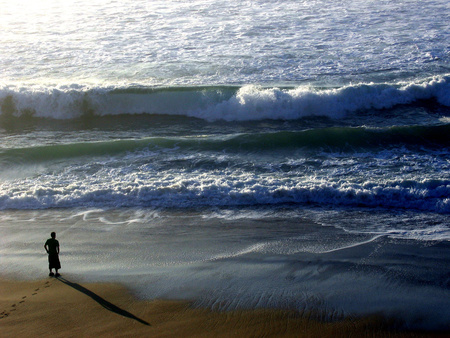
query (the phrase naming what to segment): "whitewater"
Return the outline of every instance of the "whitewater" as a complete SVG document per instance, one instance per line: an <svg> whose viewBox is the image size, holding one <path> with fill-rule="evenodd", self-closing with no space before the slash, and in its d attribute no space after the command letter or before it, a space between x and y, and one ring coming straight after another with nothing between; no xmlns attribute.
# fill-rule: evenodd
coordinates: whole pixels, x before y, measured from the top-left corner
<svg viewBox="0 0 450 338"><path fill-rule="evenodd" d="M20 2L0 0L0 274L17 278L44 278L47 265L41 247L51 231L56 231L61 244L62 274L76 281L120 281L142 298L192 299L195 305L221 309L272 307L319 313L321 319L336 320L343 316L379 313L395 318L408 328L449 329L450 199L450 28L450 5L444 0L408 1L295 1L283 0L237 1L206 0L184 1L119 1L101 0Z"/></svg>

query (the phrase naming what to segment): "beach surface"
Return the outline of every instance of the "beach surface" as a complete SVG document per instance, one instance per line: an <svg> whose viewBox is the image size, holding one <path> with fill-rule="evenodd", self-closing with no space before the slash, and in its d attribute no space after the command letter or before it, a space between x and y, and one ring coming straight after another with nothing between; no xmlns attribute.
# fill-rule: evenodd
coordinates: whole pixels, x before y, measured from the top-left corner
<svg viewBox="0 0 450 338"><path fill-rule="evenodd" d="M220 312L192 307L190 302L184 301L160 300L140 301L121 285L109 283L92 283L82 284L62 277L58 279L53 278L31 281L0 280L0 320L2 337L36 337L50 334L57 337L141 336L154 337L193 337L205 336L227 337L231 336L250 337L276 336L297 337L392 336L407 337L444 336L445 333L396 331L393 323L375 315L361 318L346 318L340 321L322 322L292 311L264 309Z"/></svg>
<svg viewBox="0 0 450 338"><path fill-rule="evenodd" d="M368 233L364 234L316 223L304 214L294 217L280 216L235 218L232 214L222 219L218 215L166 212L148 220L145 213L138 219L134 210L94 211L79 213L75 210L53 210L38 212L4 212L1 227L3 245L0 251L0 337L27 337L48 334L64 337L133 336L157 337L222 336L258 337L267 336L321 337L376 336L448 336L448 279L449 245L447 241L421 241ZM58 225L57 236L61 244L62 276L58 279L47 277L47 256L43 248L45 236L54 224ZM339 220L353 219L341 211Z"/></svg>

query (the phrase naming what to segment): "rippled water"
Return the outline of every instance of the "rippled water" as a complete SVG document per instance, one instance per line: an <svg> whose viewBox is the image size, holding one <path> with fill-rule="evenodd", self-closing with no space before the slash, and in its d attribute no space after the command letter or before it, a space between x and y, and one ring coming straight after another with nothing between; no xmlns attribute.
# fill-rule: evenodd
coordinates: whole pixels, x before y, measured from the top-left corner
<svg viewBox="0 0 450 338"><path fill-rule="evenodd" d="M308 81L335 85L348 82L386 81L422 76L436 75L448 70L449 46L448 1L440 0L391 2L387 1L210 1L93 1L56 1L25 2L2 1L0 49L3 67L2 82L57 84L61 83L168 85L180 84L189 85L271 83L301 83Z"/></svg>

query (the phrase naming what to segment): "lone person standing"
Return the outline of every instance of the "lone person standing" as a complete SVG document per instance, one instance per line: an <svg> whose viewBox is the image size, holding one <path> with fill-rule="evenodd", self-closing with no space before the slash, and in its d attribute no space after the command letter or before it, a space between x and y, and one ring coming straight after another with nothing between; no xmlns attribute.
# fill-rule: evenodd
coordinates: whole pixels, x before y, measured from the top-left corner
<svg viewBox="0 0 450 338"><path fill-rule="evenodd" d="M59 259L59 251L60 253L59 243L57 239L56 241L56 234L57 233L53 232L51 234L51 238L48 239L45 244L44 247L48 254L49 268L50 271L49 276L52 276L59 277L60 275L57 270L61 268L61 267ZM52 271L52 269L55 269L55 275Z"/></svg>

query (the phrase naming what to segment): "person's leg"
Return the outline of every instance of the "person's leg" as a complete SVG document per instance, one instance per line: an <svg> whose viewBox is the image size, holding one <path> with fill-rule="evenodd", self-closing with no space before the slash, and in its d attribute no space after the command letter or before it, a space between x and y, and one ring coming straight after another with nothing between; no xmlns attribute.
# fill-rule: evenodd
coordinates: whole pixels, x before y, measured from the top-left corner
<svg viewBox="0 0 450 338"><path fill-rule="evenodd" d="M53 266L52 261L52 257L49 253L48 257L49 269L49 275L50 277L54 276L53 271L52 273Z"/></svg>
<svg viewBox="0 0 450 338"><path fill-rule="evenodd" d="M59 277L61 275L58 273L58 269L55 269L56 273L55 272L55 277Z"/></svg>

